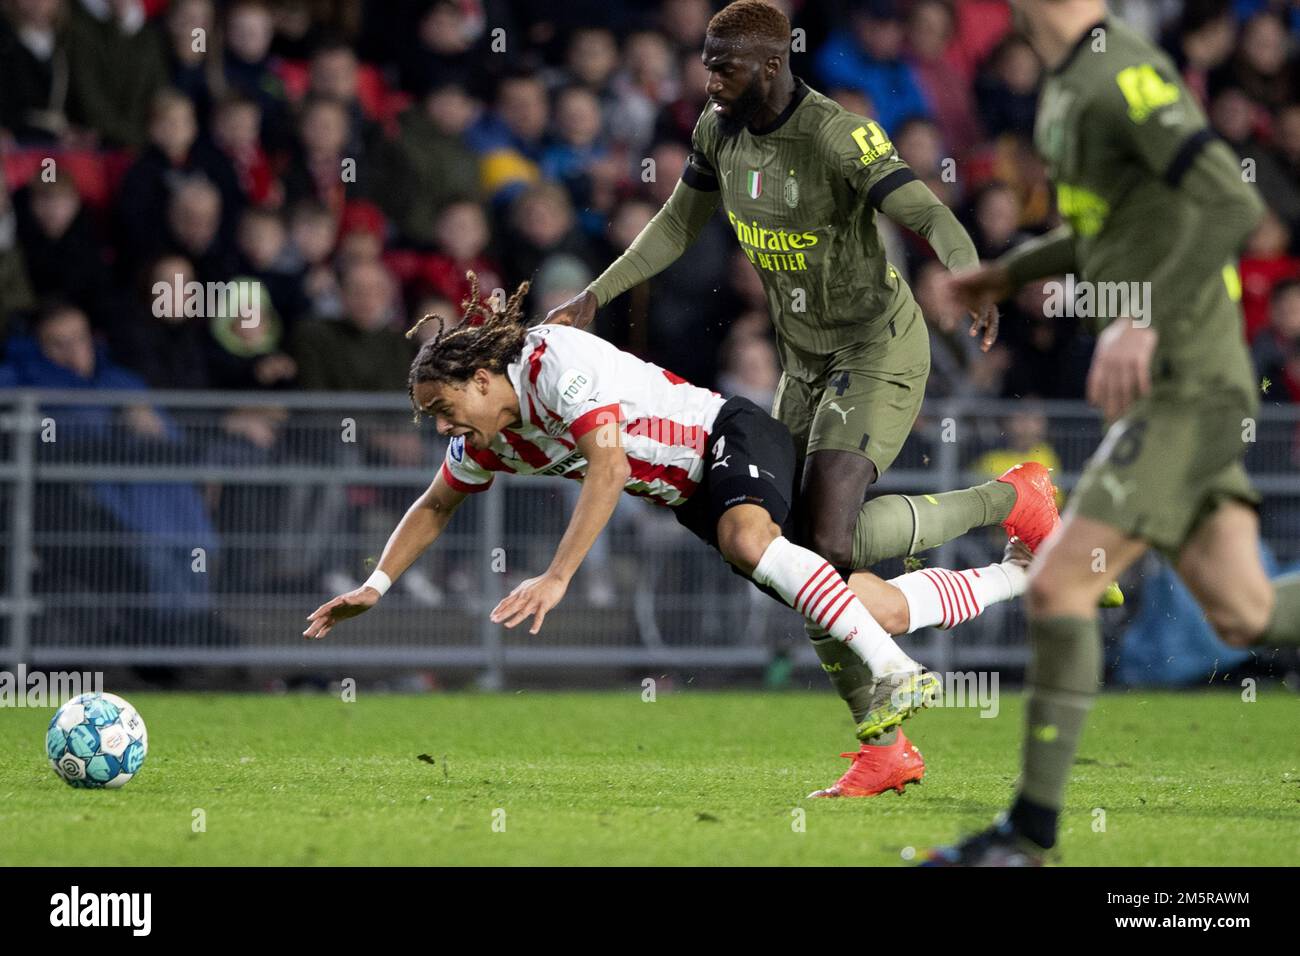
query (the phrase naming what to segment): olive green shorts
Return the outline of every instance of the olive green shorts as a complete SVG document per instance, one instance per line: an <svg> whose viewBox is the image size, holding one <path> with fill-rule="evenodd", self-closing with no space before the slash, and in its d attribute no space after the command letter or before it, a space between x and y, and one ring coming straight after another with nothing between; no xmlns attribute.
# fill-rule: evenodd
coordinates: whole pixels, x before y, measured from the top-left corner
<svg viewBox="0 0 1300 956"><path fill-rule="evenodd" d="M914 306L909 318L895 320L870 340L835 353L827 362L826 371L813 383L782 375L771 413L791 430L800 461L813 451L838 450L858 454L872 461L880 475L895 461L913 426L921 407L930 367L929 335L920 308Z"/></svg>
<svg viewBox="0 0 1300 956"><path fill-rule="evenodd" d="M1228 499L1258 506L1259 500L1241 461L1253 436L1256 411L1253 401L1236 389L1223 389L1190 395L1152 394L1140 400L1108 430L1102 443L1088 463L1068 506L1070 510L1146 541L1170 556L1176 554L1200 522Z"/></svg>

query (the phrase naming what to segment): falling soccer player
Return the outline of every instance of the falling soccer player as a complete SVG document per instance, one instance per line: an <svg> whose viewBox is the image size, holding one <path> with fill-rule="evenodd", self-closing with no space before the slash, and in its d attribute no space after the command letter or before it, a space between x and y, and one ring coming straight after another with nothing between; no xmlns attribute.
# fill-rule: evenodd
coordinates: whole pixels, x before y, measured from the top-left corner
<svg viewBox="0 0 1300 956"><path fill-rule="evenodd" d="M552 324L526 329L519 314L525 283L499 312L480 303L473 275L466 305L470 321L439 333L422 346L411 367L408 390L417 415L430 415L450 441L442 467L426 492L413 504L389 538L374 573L365 584L322 605L309 616L305 637L322 638L339 622L367 610L439 535L466 496L488 489L496 472L561 476L583 481L577 505L548 570L520 584L490 612L492 620L511 628L531 618L530 632L536 634L610 517L620 493L627 492L671 508L678 521L717 550L738 571L794 609L848 651L853 666L867 668L892 690L861 719L874 736L891 731L926 702L938 687L937 677L909 658L828 561L784 536L792 502L796 452L788 429L745 398L724 399L581 330ZM1010 552L1005 562L962 572L935 569L913 572L869 590L869 601L900 632L966 620L993 602L1008 600L1023 591L1028 551ZM900 791L924 771L920 754L899 734L908 756L872 784Z"/></svg>
<svg viewBox="0 0 1300 956"><path fill-rule="evenodd" d="M951 282L954 294L969 305L999 300L1032 279L1071 274L1088 283L1125 283L1147 291L1128 314L1097 316L1101 330L1088 378L1087 395L1108 422L1105 437L1084 471L1059 528L1036 554L1028 599L1031 657L1022 773L1010 812L987 830L931 855L931 865L1038 866L1057 842L1057 822L1085 718L1098 690L1103 655L1095 604L1108 575L1120 574L1152 546L1167 555L1221 637L1235 647L1275 647L1300 643L1300 574L1269 581L1261 563L1256 494L1243 467L1247 429L1257 413L1258 389L1244 339L1236 258L1263 207L1230 148L1215 137L1168 57L1107 12L1103 0L1011 0L1017 23L1049 69L1039 103L1034 137L1056 187L1063 227ZM1097 573L1097 555L1104 556L1106 575Z"/></svg>
<svg viewBox="0 0 1300 956"><path fill-rule="evenodd" d="M776 334L783 372L772 412L795 436L798 503L792 534L842 573L928 550L978 527L1002 524L1032 548L1054 528L1058 514L1042 502L1052 487L1046 469L1033 462L977 487L935 495L878 497L862 507L869 489L896 459L918 416L930 368L930 347L925 320L906 283L887 261L876 223L877 211L923 236L950 270L977 266L976 248L951 211L911 172L878 122L851 113L791 74L791 27L785 13L763 0L738 0L717 13L708 24L703 53L709 101L694 130L690 159L667 203L620 257L582 293L552 311L546 321L588 326L599 307L666 268L686 251L720 204L738 241L761 278ZM877 792L871 780L892 774L910 751L902 737L876 736L866 718L892 690L813 620L807 631L825 671L852 714L861 744L851 767L824 796L865 796ZM971 335L981 334L986 351L996 340L999 313L988 303L975 312Z"/></svg>

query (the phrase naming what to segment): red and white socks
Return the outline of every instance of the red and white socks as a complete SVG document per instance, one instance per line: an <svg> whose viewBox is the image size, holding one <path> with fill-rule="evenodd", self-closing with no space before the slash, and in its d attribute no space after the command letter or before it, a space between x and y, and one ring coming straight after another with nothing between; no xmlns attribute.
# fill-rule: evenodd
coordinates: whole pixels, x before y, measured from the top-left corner
<svg viewBox="0 0 1300 956"><path fill-rule="evenodd" d="M1014 598L1023 594L1027 586L1027 571L1021 566L1011 561L976 569L957 571L940 568L926 568L906 574L888 581L903 593L909 608L909 633L928 627L947 629L976 617L989 605Z"/></svg>
<svg viewBox="0 0 1300 956"><path fill-rule="evenodd" d="M822 630L848 647L877 675L896 671L919 669L918 665L907 656L873 617L833 567L817 554L782 537L776 537L764 552L752 575L754 581L772 588L792 607L804 616L813 628Z"/></svg>

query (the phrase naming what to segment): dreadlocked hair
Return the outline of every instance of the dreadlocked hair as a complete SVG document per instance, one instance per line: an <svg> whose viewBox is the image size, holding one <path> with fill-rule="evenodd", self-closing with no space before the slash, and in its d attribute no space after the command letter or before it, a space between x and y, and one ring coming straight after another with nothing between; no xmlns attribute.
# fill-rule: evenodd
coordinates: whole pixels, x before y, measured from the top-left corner
<svg viewBox="0 0 1300 956"><path fill-rule="evenodd" d="M445 318L431 313L424 316L404 334L411 339L425 323L438 322L438 332L421 346L411 366L408 378L408 394L414 413L414 420L418 423L422 412L415 398L415 387L423 382L465 383L481 368L500 374L521 354L526 333L522 304L530 286L528 281L523 281L501 308L495 299L490 305L480 298L479 279L474 271L466 271L466 277L470 284L469 294L462 302L463 318L461 324L449 329Z"/></svg>

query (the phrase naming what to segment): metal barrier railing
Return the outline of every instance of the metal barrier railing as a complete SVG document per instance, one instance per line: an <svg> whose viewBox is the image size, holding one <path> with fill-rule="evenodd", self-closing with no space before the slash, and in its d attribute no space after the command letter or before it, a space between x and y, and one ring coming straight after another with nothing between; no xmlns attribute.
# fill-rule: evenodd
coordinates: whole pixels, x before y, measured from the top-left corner
<svg viewBox="0 0 1300 956"><path fill-rule="evenodd" d="M400 514L433 477L445 446L430 426L413 427L404 395L0 390L0 523L6 523L0 603L0 659L37 666L77 664L272 665L299 668L371 665L476 668L487 686L502 686L507 672L533 668L762 667L782 650L799 662L812 662L799 617L758 594L659 508L626 498L568 594L536 638L490 624L486 612L514 583L545 568L576 499L575 482L502 476L492 492L469 499L436 547L399 581L380 608L310 645L299 637L306 614L342 586L362 580ZM1039 427L1061 461L1056 481L1068 490L1101 436L1096 414L1079 403L952 400L928 404L906 450L876 490L916 492L951 489L991 477L978 471L983 455ZM1247 463L1264 497L1264 528L1269 543L1284 561L1300 558L1300 408L1267 408L1254 429ZM1024 660L1021 613L1015 604L998 606L955 632L916 634L909 646L932 667L1015 666ZM928 554L927 563L952 567L989 563L1002 550L996 534L975 533Z"/></svg>

